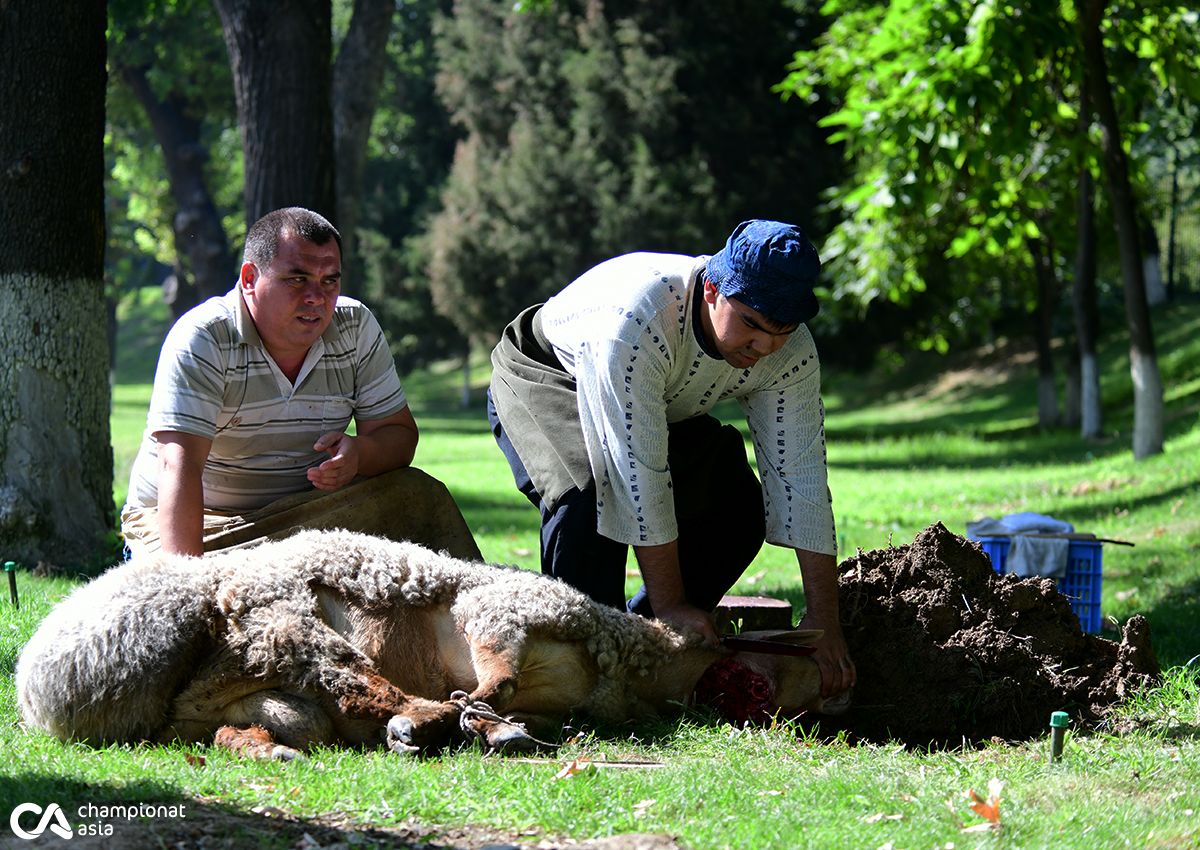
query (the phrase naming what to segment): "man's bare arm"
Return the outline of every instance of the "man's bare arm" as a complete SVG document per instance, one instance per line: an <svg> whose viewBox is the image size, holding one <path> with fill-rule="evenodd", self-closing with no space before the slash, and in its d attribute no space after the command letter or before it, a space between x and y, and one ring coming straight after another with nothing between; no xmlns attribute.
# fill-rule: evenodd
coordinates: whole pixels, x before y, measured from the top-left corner
<svg viewBox="0 0 1200 850"><path fill-rule="evenodd" d="M164 552L171 554L203 555L203 471L212 443L210 439L180 432L162 431L155 434L158 444L159 471L158 492L158 516L161 547Z"/></svg>
<svg viewBox="0 0 1200 850"><path fill-rule="evenodd" d="M646 588L647 595L655 617L676 627L688 628L701 634L706 644L715 646L718 642L713 616L686 601L679 561L677 540L665 544L633 547Z"/></svg>

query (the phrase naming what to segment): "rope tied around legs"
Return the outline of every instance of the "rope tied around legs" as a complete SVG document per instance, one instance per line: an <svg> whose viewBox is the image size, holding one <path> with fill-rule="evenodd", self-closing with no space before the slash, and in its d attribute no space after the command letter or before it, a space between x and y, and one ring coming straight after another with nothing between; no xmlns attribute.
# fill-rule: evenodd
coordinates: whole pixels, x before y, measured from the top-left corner
<svg viewBox="0 0 1200 850"><path fill-rule="evenodd" d="M459 690L451 693L449 700L460 709L459 726L468 741L482 738L486 751L491 752L498 750L486 736L473 726L473 721L479 720L505 724L520 730L521 735L538 746L554 749L557 745L538 739L530 735L525 725L509 717L501 716L489 705L481 700L474 699L466 692Z"/></svg>

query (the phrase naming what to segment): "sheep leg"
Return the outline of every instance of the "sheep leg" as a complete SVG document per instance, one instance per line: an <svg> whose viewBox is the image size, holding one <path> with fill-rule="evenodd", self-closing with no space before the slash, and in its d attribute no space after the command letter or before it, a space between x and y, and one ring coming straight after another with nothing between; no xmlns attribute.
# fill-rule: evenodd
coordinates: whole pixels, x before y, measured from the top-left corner
<svg viewBox="0 0 1200 850"><path fill-rule="evenodd" d="M394 752L404 754L440 749L452 740L461 738L459 727L460 708L451 702L437 702L406 694L382 676L370 671L363 671L339 688L335 696L336 713L334 721L345 739L361 743L383 743Z"/></svg>
<svg viewBox="0 0 1200 850"><path fill-rule="evenodd" d="M501 715L513 701L517 693L519 668L518 651L508 647L498 649L473 641L471 647L472 661L478 683L475 689L458 701L464 705L459 724L467 734L482 739L488 752L511 753L530 752L553 746L532 736L523 722Z"/></svg>
<svg viewBox="0 0 1200 850"><path fill-rule="evenodd" d="M269 687L250 691L255 683L251 680L238 683L226 681L202 700L200 692L207 690L199 686L189 690L176 701L174 713L170 721L156 736L159 741L166 742L174 740L201 741L212 735L215 744L247 757L287 760L301 757L301 752L316 744L334 741L332 724L328 715L316 702L304 696ZM240 690L245 696L232 698Z"/></svg>
<svg viewBox="0 0 1200 850"><path fill-rule="evenodd" d="M464 729L483 741L486 751L490 753L513 754L556 750L558 745L546 739L556 736L561 730L561 725L551 718L520 713L500 716L484 703L476 703L465 708L460 722Z"/></svg>
<svg viewBox="0 0 1200 850"><path fill-rule="evenodd" d="M269 689L249 694L226 707L223 713L223 719L227 725L222 729L231 729L243 734L226 733L222 744L248 755L288 760L295 758L303 751L314 745L333 742L333 726L329 717L319 705L306 697L273 689ZM260 750L261 742L257 733L247 734L251 730L261 730L267 734L272 748L264 754Z"/></svg>
<svg viewBox="0 0 1200 850"><path fill-rule="evenodd" d="M256 725L241 727L227 725L219 728L214 737L214 745L228 749L236 754L252 758L284 760L302 759L303 755L299 750L277 743L267 729Z"/></svg>

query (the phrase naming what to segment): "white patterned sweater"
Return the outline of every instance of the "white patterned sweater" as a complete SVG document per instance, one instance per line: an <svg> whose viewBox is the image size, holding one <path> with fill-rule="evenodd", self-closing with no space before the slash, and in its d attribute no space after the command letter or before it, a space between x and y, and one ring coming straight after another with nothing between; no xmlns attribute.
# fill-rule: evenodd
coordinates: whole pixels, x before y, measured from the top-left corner
<svg viewBox="0 0 1200 850"><path fill-rule="evenodd" d="M608 538L636 546L657 545L675 540L678 535L667 455L667 424L707 413L722 399L736 398L746 414L763 488L768 543L836 555L836 538L827 475L819 364L814 342L806 326L800 326L777 351L744 370L705 354L693 330L693 289L708 257L634 252L603 262L568 285L541 308L542 330L565 369L576 379L580 421L597 490L598 530Z"/></svg>

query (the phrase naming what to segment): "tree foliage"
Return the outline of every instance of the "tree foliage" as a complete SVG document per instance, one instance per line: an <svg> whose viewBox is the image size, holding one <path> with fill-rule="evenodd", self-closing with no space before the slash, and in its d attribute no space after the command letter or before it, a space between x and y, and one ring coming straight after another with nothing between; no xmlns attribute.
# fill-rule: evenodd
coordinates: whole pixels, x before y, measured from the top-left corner
<svg viewBox="0 0 1200 850"><path fill-rule="evenodd" d="M782 64L806 32L797 15L778 3L707 3L681 11L666 2L563 2L516 11L484 0L459 0L438 28L439 90L466 138L459 144L441 210L430 227L430 277L437 307L465 332L490 341L518 310L551 294L597 261L629 250L711 253L742 217L780 217L809 223L817 191L829 176L804 156L823 147L808 115L789 115L771 95L772 55Z"/></svg>
<svg viewBox="0 0 1200 850"><path fill-rule="evenodd" d="M829 197L829 208L839 221L826 245L834 298L859 307L883 300L914 309L928 321L914 324L917 340L944 348L950 339L967 335L1003 306L1032 304L1033 285L1031 239L1056 245L1053 267L1062 270L1074 239L1071 217L1080 165L1100 173L1095 134L1078 133L1077 115L1082 64L1072 6L1012 0L894 0L888 3L832 0L822 8L834 21L816 49L799 53L781 89L806 101L829 101L833 112L825 121L844 148L851 177ZM1117 54L1121 101L1132 113L1152 82L1186 77L1175 58L1186 28L1175 13L1171 19L1180 24L1170 48L1141 46L1141 74L1114 35L1109 48ZM1136 8L1122 3L1110 20L1110 32ZM1150 129L1142 122L1128 121L1126 142Z"/></svg>
<svg viewBox="0 0 1200 850"><path fill-rule="evenodd" d="M439 196L452 162L454 146L462 134L452 123L435 90L436 58L433 48L433 20L447 4L441 0L407 0L399 5L387 46L385 70L366 148L357 247L363 267L362 294L382 323L393 353L401 370L462 353L463 335L434 309L426 272L427 261L425 231L439 204Z"/></svg>
<svg viewBox="0 0 1200 850"><path fill-rule="evenodd" d="M241 195L229 188L241 183L241 156L227 154L235 139L233 91L216 11L207 0L114 0L109 5L109 105L108 116L110 171L110 249L115 265L122 257L132 261L146 254L173 268L176 287L172 306L179 313L197 300L224 292L234 279L234 258L227 234L227 219ZM137 279L128 264L119 272L122 283Z"/></svg>

